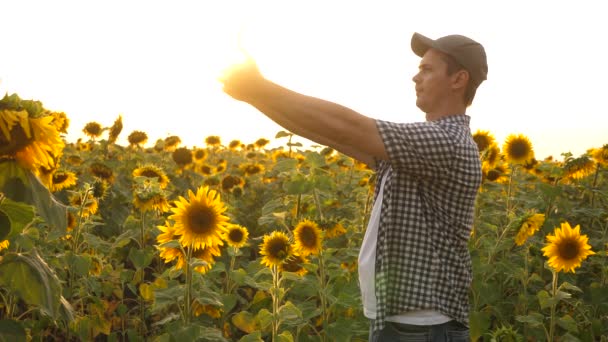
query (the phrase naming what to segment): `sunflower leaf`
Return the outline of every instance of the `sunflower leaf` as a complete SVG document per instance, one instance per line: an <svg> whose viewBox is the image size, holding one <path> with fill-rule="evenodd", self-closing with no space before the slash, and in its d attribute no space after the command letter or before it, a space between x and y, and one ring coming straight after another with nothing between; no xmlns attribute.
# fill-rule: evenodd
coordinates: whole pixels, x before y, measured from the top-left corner
<svg viewBox="0 0 608 342"><path fill-rule="evenodd" d="M290 331L283 331L281 334L277 335L277 337L276 341L279 342L294 342L294 340L293 336Z"/></svg>
<svg viewBox="0 0 608 342"><path fill-rule="evenodd" d="M24 203L16 202L8 198L4 198L0 204L0 241L11 238L10 237L21 233L25 227L32 223L35 217L35 212L33 207ZM8 223L4 221L8 219Z"/></svg>
<svg viewBox="0 0 608 342"><path fill-rule="evenodd" d="M26 341L26 333L24 327L16 321L12 320L0 320L0 342L17 341Z"/></svg>
<svg viewBox="0 0 608 342"><path fill-rule="evenodd" d="M238 342L264 342L263 338L262 340L261 332L259 331L255 331L255 332L248 334L239 339Z"/></svg>
<svg viewBox="0 0 608 342"><path fill-rule="evenodd" d="M232 316L232 323L240 330L244 332L249 334L260 329L260 321L256 319L256 317L251 313L246 311L242 311Z"/></svg>
<svg viewBox="0 0 608 342"><path fill-rule="evenodd" d="M516 320L520 322L529 324L533 327L539 326L543 324L544 318L545 317L541 314L536 312L531 312L531 313L525 316L516 316Z"/></svg>
<svg viewBox="0 0 608 342"><path fill-rule="evenodd" d="M61 297L61 287L59 280L48 266L39 256L36 251L32 251L31 254L6 254L0 265L0 284L6 287L12 292L29 304L38 306L42 312L49 316L54 318L58 317L62 303L60 299Z"/></svg>

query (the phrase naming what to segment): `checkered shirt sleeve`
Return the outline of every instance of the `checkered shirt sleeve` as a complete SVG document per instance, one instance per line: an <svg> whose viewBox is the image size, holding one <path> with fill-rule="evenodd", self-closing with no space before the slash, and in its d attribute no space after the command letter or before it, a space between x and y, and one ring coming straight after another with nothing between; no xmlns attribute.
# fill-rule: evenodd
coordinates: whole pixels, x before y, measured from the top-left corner
<svg viewBox="0 0 608 342"><path fill-rule="evenodd" d="M467 244L473 222L474 203L481 181L481 169L478 150L470 132L468 115L456 115L434 121L404 124L377 120L377 126L384 143L389 159L379 163L376 171L380 174L388 172L384 190L376 254L376 287L377 311L376 328L383 329L385 317L409 311L427 309L438 311L468 326L469 305L468 301L471 278L471 263Z"/></svg>

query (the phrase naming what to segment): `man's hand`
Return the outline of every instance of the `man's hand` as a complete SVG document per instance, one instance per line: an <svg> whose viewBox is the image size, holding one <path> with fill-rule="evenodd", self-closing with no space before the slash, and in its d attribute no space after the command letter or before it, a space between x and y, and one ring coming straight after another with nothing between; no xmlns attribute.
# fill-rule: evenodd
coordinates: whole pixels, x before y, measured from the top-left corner
<svg viewBox="0 0 608 342"><path fill-rule="evenodd" d="M252 100L261 89L260 89L265 80L261 74L256 63L253 59L249 58L241 63L232 66L225 71L220 79L223 84L223 91L232 97L238 100L248 102L248 100Z"/></svg>

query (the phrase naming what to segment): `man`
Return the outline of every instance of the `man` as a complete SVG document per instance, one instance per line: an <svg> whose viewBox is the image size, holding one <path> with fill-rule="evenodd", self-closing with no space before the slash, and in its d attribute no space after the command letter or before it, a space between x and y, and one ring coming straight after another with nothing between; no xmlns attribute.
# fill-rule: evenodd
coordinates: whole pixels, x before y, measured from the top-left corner
<svg viewBox="0 0 608 342"><path fill-rule="evenodd" d="M249 61L233 69L224 80L224 91L236 99L249 103L291 132L332 148L374 167L378 175L374 205L359 257L359 276L365 316L371 319L370 341L405 341L418 338L436 341L468 341L469 288L472 274L467 242L473 222L474 201L481 181L481 171L478 149L471 135L466 109L472 102L477 88L486 78L488 70L485 51L482 45L469 38L459 35L450 35L434 40L415 32L411 41L412 51L422 58L418 72L413 78L417 97L416 104L426 115L426 122L412 123L393 123L370 118L338 104L300 94L264 79L253 62Z"/></svg>

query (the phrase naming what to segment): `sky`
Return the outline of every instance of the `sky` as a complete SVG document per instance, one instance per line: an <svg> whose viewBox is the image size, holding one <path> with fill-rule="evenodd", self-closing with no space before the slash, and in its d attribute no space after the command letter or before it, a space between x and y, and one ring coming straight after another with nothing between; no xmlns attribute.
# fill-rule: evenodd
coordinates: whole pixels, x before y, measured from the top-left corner
<svg viewBox="0 0 608 342"><path fill-rule="evenodd" d="M83 137L82 128L91 120L108 127L122 114L124 127L118 143L126 143L126 138L134 129L147 132L150 144L171 135L178 135L186 147L203 146L208 135L219 135L226 144L234 138L249 143L263 137L277 144L285 143L273 138L281 128L249 105L234 100L222 92L218 79L224 69L243 59L242 49L255 59L266 78L299 92L339 103L370 117L398 122L424 121L424 115L415 105L414 76L420 60L410 49L410 37L415 31L434 39L449 34L467 35L483 44L488 55L489 73L467 114L471 116L471 130L488 130L501 146L509 134L523 134L531 140L537 159L569 152L577 156L592 148L608 144L608 113L605 105L608 52L605 35L608 31L602 1L458 1L312 0L134 1L120 0L90 1L0 0L0 94L17 93L21 98L41 101L47 109L65 112L70 120L68 142Z"/></svg>

